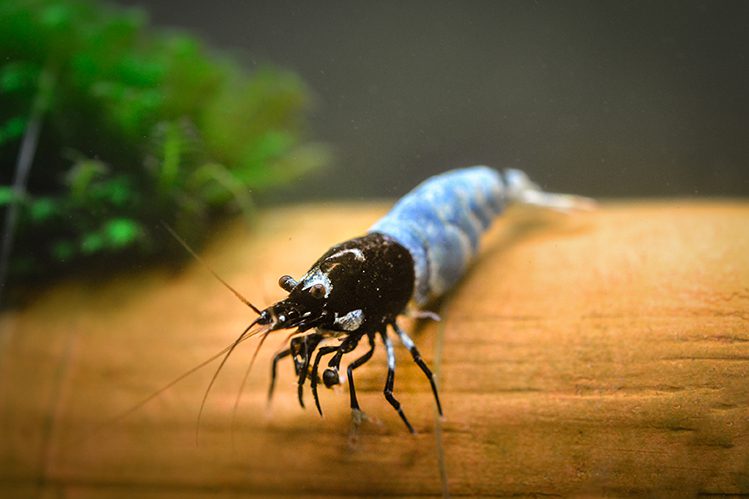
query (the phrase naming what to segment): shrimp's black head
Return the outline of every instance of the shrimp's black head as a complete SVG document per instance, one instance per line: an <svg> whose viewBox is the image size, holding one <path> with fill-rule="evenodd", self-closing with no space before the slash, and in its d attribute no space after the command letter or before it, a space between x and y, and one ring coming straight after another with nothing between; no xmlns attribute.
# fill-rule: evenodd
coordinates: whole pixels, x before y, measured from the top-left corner
<svg viewBox="0 0 749 499"><path fill-rule="evenodd" d="M278 284L289 293L288 297L261 312L258 323L272 326L271 330L293 328L298 328L302 331L315 327L330 331L355 332L360 331L367 332L379 330L402 312L412 295L414 284L414 269L412 257L406 249L391 238L378 233L371 233L365 236L349 240L333 247L324 254L298 282L289 276L281 276Z"/></svg>

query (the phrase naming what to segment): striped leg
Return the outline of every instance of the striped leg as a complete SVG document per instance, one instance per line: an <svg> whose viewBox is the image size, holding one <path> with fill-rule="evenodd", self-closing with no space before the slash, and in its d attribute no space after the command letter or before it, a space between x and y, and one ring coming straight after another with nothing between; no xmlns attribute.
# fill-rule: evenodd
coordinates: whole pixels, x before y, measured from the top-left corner
<svg viewBox="0 0 749 499"><path fill-rule="evenodd" d="M356 394L353 375L353 371L368 361L372 357L375 347L374 336L370 333L368 337L370 348L366 353L349 364L347 370L347 378L349 386L351 407L352 410L360 410L358 400Z"/></svg>
<svg viewBox="0 0 749 499"><path fill-rule="evenodd" d="M436 378L432 372L423 360L413 341L406 332L401 329L394 321L392 324L393 328L398 335L403 345L408 349L412 356L414 361L421 369L429 380L437 406L440 417L443 415L442 407L440 401L436 384Z"/></svg>
<svg viewBox="0 0 749 499"><path fill-rule="evenodd" d="M393 392L395 369L395 356L393 346L385 330L380 333L386 348L387 355L388 369L387 378L384 390L385 397L388 401L396 410L410 432L415 434L415 431L402 410L400 402L393 396Z"/></svg>

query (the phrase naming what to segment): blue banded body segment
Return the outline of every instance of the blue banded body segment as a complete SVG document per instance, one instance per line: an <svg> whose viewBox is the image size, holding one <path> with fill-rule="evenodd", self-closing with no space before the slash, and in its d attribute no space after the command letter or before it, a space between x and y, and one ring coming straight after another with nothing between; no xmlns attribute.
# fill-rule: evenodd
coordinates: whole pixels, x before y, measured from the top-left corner
<svg viewBox="0 0 749 499"><path fill-rule="evenodd" d="M400 200L387 215L372 226L369 231L387 235L405 247L413 257L415 269L414 303L421 306L445 293L460 279L478 250L480 237L508 202L508 192L500 172L488 167L476 166L447 172L427 179Z"/></svg>

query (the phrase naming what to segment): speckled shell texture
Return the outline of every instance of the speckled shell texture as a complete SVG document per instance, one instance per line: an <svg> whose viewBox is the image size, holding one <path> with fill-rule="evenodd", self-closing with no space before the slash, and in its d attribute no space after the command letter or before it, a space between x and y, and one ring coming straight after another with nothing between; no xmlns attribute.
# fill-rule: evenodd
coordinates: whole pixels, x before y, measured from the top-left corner
<svg viewBox="0 0 749 499"><path fill-rule="evenodd" d="M390 212L371 227L369 232L377 232L390 236L407 249L413 257L415 269L415 282L413 300L417 305L421 306L441 296L458 281L477 252L481 234L488 228L494 218L501 212L507 201L507 192L500 172L485 166L477 166L468 168L453 170L427 179L396 203Z"/></svg>

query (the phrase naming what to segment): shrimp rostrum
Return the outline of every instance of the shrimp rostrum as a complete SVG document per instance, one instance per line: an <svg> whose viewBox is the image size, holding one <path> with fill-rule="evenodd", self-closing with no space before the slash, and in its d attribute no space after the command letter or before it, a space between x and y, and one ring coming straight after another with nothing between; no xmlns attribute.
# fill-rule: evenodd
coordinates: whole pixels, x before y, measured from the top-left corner
<svg viewBox="0 0 749 499"><path fill-rule="evenodd" d="M294 329L288 346L273 358L269 399L273 395L278 361L291 356L297 380L299 402L304 408L303 387L308 380L318 412L322 413L318 393L318 383L331 387L342 381L341 364L344 356L352 352L364 340L368 346L366 352L350 361L345 372L352 411L359 411L353 372L372 357L378 338L384 345L387 357L387 374L383 395L397 412L410 432L414 431L394 393L395 355L390 330L399 338L430 383L438 411L442 412L435 376L422 358L413 340L398 324L398 318L409 305L418 309L439 298L457 283L478 251L480 237L509 203L533 204L563 210L588 207L591 202L583 197L545 193L519 170L498 171L489 167L480 166L450 171L426 180L401 199L387 215L374 224L365 235L335 245L314 263L307 273L298 280L285 274L278 283L289 294L286 298L261 311L251 326L259 326L264 338L270 332L285 329ZM242 340L249 329L235 343Z"/></svg>

